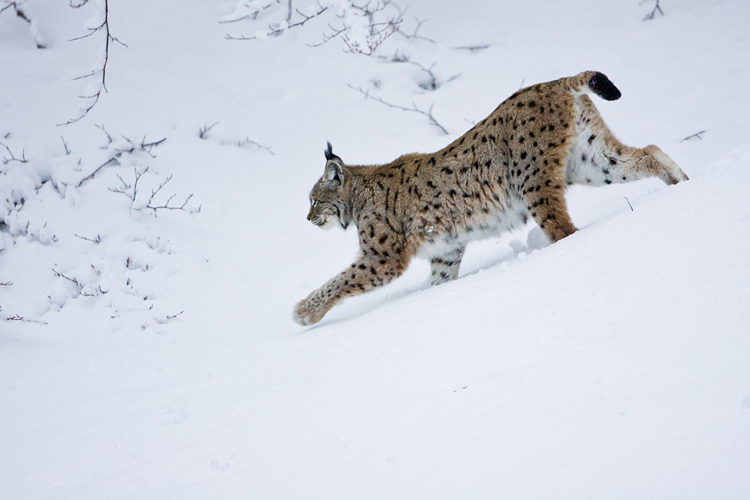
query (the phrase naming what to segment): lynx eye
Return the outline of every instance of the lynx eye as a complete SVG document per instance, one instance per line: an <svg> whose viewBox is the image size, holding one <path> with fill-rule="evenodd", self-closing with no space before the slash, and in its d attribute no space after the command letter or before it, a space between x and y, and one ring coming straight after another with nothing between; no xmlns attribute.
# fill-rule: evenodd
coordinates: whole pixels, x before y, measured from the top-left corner
<svg viewBox="0 0 750 500"><path fill-rule="evenodd" d="M317 200L313 200L312 203L312 207L316 207L318 203L318 201Z"/></svg>

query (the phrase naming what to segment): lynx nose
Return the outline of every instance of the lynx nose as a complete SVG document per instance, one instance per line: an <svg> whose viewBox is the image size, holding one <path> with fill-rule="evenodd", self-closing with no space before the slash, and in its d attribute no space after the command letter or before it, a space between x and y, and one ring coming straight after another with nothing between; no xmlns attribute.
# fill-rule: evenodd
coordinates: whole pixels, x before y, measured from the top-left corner
<svg viewBox="0 0 750 500"><path fill-rule="evenodd" d="M312 220L312 211L310 211L307 216L307 220L310 221Z"/></svg>

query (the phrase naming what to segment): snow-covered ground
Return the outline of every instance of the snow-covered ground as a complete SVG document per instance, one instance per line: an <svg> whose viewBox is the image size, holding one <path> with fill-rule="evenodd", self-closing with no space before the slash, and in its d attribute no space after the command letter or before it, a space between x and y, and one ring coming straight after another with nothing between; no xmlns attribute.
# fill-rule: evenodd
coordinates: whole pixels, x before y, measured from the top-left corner
<svg viewBox="0 0 750 500"><path fill-rule="evenodd" d="M0 499L199 498L680 498L750 499L750 138L750 38L747 0L661 0L664 14L643 22L655 3L529 0L524 2L402 0L402 33L393 34L372 56L347 53L344 35L312 48L332 32L347 1L321 1L330 11L276 37L231 41L224 37L251 37L284 18L286 6L276 5L252 19L220 24L248 12L235 0L108 1L110 41L105 90L89 113L79 119L97 91L106 32L71 42L103 22L102 0L73 9L65 1L17 1L30 23L16 16L12 5L0 14L0 410ZM519 87L592 69L604 71L623 92L622 100L595 103L614 132L628 145L658 144L691 178L671 188L656 180L598 188L572 187L567 198L579 233L549 246L536 226L469 246L459 280L429 289L429 263L415 260L405 275L387 287L337 306L316 327L302 328L291 321L292 305L350 263L358 248L355 232L322 232L305 220L309 190L323 171L326 140L347 163L384 163L406 152L436 150L462 134ZM431 111L448 136L421 114L387 107L355 89L400 106ZM316 12L314 2L294 1L304 13ZM366 36L353 30L349 43Z"/></svg>

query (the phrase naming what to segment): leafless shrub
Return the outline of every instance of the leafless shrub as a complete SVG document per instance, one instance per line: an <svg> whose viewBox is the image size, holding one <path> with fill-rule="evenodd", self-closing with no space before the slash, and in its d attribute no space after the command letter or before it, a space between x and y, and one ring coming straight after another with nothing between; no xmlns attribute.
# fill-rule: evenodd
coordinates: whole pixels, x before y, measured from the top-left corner
<svg viewBox="0 0 750 500"><path fill-rule="evenodd" d="M106 161L96 168L93 172L82 179L76 186L81 187L86 182L94 178L96 174L109 165L119 164L119 159L124 154L133 154L137 152L143 152L154 158L155 156L151 151L156 147L166 141L166 138L150 142L146 141L145 135L139 144L126 137L122 136L130 146L126 147L112 148L112 155ZM110 148L113 141L112 136L104 129L103 125L96 125L106 134Z"/></svg>
<svg viewBox="0 0 750 500"><path fill-rule="evenodd" d="M346 52L370 55L388 38L398 31L403 20L402 13L391 0L368 0L362 5L357 5L352 1L343 3L340 8L340 13L335 14L339 21L328 24L328 31L323 33L322 41L309 45L315 47L325 44L335 38L340 38L344 44ZM282 22L270 24L267 30L260 35L246 36L234 36L227 34L225 38L231 40L253 40L280 35L293 28L300 27L332 10L318 3L316 8L307 14L298 9L292 10L292 1L288 0L287 5L286 19ZM222 22L234 22L246 18L256 19L260 13L281 5L281 1L277 0L253 5L244 16L237 18L230 16ZM366 34L359 30L366 24ZM390 9L388 15L383 12Z"/></svg>
<svg viewBox="0 0 750 500"><path fill-rule="evenodd" d="M120 174L116 174L121 183L121 185L114 188L108 188L109 191L125 195L128 198L134 203L138 193L138 184L141 178L150 169L147 167L140 171L135 167L133 167L134 173L134 183L129 184L124 180Z"/></svg>
<svg viewBox="0 0 750 500"><path fill-rule="evenodd" d="M144 175L149 171L148 166L141 170L134 166L133 171L134 178L132 182L127 182L120 174L116 174L120 182L118 186L108 188L109 191L123 195L131 201L131 207L135 210L151 210L155 214L161 210L178 210L187 211L187 205L193 197L192 193L187 196L181 203L174 201L178 194L173 194L167 197L166 201L158 203L157 199L165 186L172 180L172 175L167 176L163 182L153 189L145 203L136 203L139 193L139 183ZM201 206L191 212L197 213L201 211Z"/></svg>
<svg viewBox="0 0 750 500"><path fill-rule="evenodd" d="M184 210L189 201L192 199L193 195L192 193L187 196L181 205L171 204L173 199L177 196L173 194L167 198L166 202L159 205L154 202L157 195L167 183L171 181L173 175L169 175L164 182L159 185L156 189L152 190L151 194L144 208L151 210L155 213L159 210ZM199 212L201 208L200 205L197 211Z"/></svg>
<svg viewBox="0 0 750 500"><path fill-rule="evenodd" d="M432 113L433 105L426 111L418 108L415 103L412 103L412 107L410 108L395 104L390 103L378 97L374 96L368 91L363 90L362 88L349 85L350 88L364 95L366 99L371 99L381 103L389 107L409 112L416 112L426 117L431 124L439 128L443 134L448 135L449 133L435 118Z"/></svg>

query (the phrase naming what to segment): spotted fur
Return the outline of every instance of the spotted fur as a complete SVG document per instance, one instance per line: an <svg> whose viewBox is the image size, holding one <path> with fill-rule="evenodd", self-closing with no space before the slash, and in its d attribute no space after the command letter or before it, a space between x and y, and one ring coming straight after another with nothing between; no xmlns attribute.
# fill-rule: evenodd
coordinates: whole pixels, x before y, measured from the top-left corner
<svg viewBox="0 0 750 500"><path fill-rule="evenodd" d="M325 173L311 190L308 220L321 227L356 225L359 234L360 252L355 262L295 306L293 318L301 324L315 324L340 300L386 284L403 273L414 256L430 258L433 286L456 278L466 244L473 239L485 238L524 224L530 215L554 243L576 231L568 213L564 195L567 184L603 185L656 176L669 185L688 179L679 167L657 147L633 148L620 143L608 129L587 93L591 92L608 100L620 98L620 92L605 75L597 72L584 72L576 76L536 85L518 91L463 136L436 153L405 155L386 165L370 166L346 165L327 145Z"/></svg>

